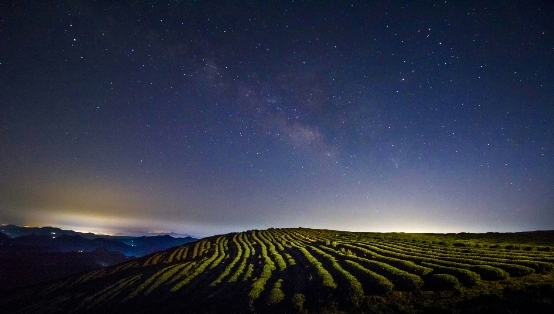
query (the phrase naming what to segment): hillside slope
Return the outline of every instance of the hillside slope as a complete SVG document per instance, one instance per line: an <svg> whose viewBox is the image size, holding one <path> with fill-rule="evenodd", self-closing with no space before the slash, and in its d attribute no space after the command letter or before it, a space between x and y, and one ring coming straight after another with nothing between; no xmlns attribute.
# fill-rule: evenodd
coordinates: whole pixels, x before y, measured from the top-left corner
<svg viewBox="0 0 554 314"><path fill-rule="evenodd" d="M108 251L100 248L90 252L34 252L21 247L13 246L6 248L0 245L0 293L5 293L10 290L28 285L50 281L73 274L97 269L131 260L119 252Z"/></svg>
<svg viewBox="0 0 554 314"><path fill-rule="evenodd" d="M358 233L298 228L257 230L211 237L110 267L69 277L48 284L15 291L0 298L0 312L19 313L166 313L321 312L325 311L336 312L471 312L476 313L509 310L513 313L548 313L553 310L554 282L554 253L551 246L533 244L533 234L526 243L518 237L518 244L509 244L509 236L503 234L503 244L494 243L491 236L484 241L471 240L467 234L461 239L448 235L426 235Z"/></svg>

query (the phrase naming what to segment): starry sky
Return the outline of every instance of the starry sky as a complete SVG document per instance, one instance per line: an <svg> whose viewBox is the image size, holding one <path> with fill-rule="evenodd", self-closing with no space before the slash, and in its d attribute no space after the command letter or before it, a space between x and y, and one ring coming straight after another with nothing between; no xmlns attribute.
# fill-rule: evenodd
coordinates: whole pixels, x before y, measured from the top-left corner
<svg viewBox="0 0 554 314"><path fill-rule="evenodd" d="M241 1L1 1L0 6L0 223L58 227L111 234L133 230L188 233L198 236L271 227L303 227L386 232L474 232L554 229L554 6L551 1Z"/></svg>

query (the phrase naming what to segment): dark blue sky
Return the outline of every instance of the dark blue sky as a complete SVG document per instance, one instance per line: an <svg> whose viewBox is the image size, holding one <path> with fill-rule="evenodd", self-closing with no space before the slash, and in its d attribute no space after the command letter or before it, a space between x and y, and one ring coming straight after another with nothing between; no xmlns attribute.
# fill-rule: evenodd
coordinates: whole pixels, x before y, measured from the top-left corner
<svg viewBox="0 0 554 314"><path fill-rule="evenodd" d="M550 2L482 1L328 2L195 2L191 1L147 2L3 1L0 7L0 223L48 225L110 233L134 229L191 233L199 236L257 228L295 226L362 231L449 232L519 231L554 228L554 5Z"/></svg>

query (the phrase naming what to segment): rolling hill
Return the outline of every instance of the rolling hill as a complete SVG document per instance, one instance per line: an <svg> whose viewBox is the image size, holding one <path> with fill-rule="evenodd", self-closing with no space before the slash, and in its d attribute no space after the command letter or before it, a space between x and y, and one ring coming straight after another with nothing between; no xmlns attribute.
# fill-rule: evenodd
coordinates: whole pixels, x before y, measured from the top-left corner
<svg viewBox="0 0 554 314"><path fill-rule="evenodd" d="M450 234L444 235L362 233L296 228L284 229L255 230L210 237L113 266L71 276L52 282L14 291L0 297L0 312L7 313L268 313L334 313L338 312L401 313L500 312L523 313L552 313L554 308L554 233L480 234Z"/></svg>
<svg viewBox="0 0 554 314"><path fill-rule="evenodd" d="M109 251L101 248L88 252L39 252L31 251L24 247L11 246L6 249L0 245L0 293L4 293L10 290L28 285L49 281L73 274L96 269L121 263L131 259L119 252Z"/></svg>

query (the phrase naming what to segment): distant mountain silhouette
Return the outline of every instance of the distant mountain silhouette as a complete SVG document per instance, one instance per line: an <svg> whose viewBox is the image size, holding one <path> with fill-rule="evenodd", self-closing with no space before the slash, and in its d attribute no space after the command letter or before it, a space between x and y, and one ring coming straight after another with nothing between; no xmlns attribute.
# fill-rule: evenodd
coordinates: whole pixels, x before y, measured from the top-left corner
<svg viewBox="0 0 554 314"><path fill-rule="evenodd" d="M46 226L47 227L23 227L11 224L0 226L0 232L1 232L11 237L18 237L28 235L58 236L65 235L79 235L85 238L91 239L96 238L102 236L91 233L82 233L71 230L64 230L59 228Z"/></svg>
<svg viewBox="0 0 554 314"><path fill-rule="evenodd" d="M7 291L11 289L58 278L79 272L92 270L113 265L158 251L177 246L197 240L193 238L175 238L168 236L136 237L120 237L100 236L90 233L83 233L51 227L37 228L28 228L11 225L4 225L0 229L9 234L0 233L0 291Z"/></svg>
<svg viewBox="0 0 554 314"><path fill-rule="evenodd" d="M149 232L143 231L130 231L125 234L121 233L118 233L113 236L118 237L127 237L131 236L134 237L142 237L165 236L165 235L170 236L176 238L188 238L186 237L196 238L192 235L188 234L184 234L172 232L166 233Z"/></svg>
<svg viewBox="0 0 554 314"><path fill-rule="evenodd" d="M151 253L197 240L197 239L189 237L181 238L176 238L169 236L143 236L139 237L98 235L91 233L83 233L52 227L21 227L13 225L5 225L0 228L1 232L10 237L6 238L0 238L0 240L7 241L12 245L27 246L27 250L34 250L42 252L50 252L91 251L98 248L103 248L110 251L117 251L122 253L127 256L131 256L140 257Z"/></svg>
<svg viewBox="0 0 554 314"><path fill-rule="evenodd" d="M128 255L133 252L133 248L121 242L98 238L94 239L86 239L79 235L63 235L55 237L44 235L37 235L31 234L11 239L11 243L16 245L34 247L41 251L61 252L78 251L91 251L100 248L112 251L118 251Z"/></svg>

